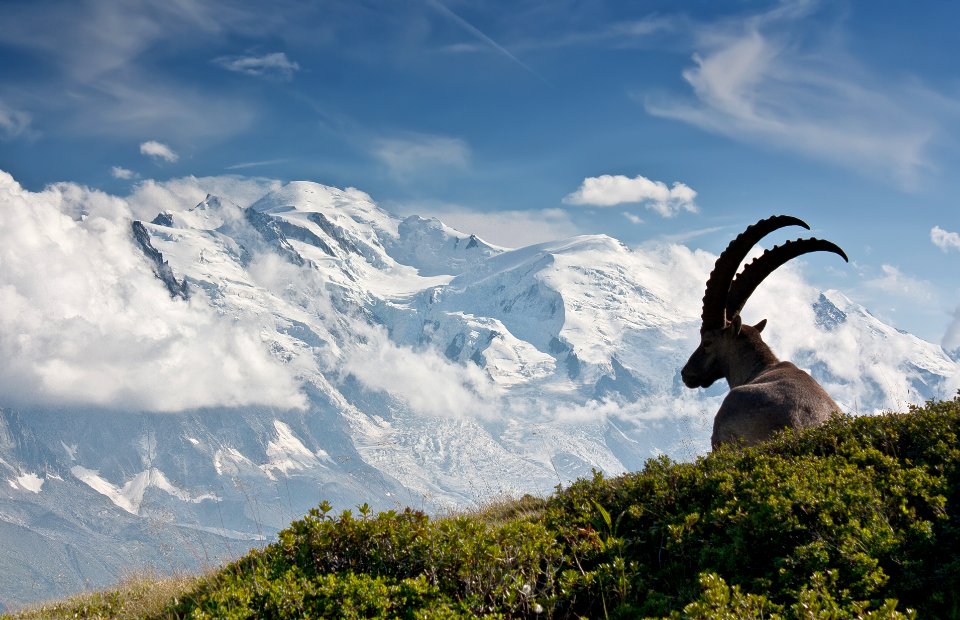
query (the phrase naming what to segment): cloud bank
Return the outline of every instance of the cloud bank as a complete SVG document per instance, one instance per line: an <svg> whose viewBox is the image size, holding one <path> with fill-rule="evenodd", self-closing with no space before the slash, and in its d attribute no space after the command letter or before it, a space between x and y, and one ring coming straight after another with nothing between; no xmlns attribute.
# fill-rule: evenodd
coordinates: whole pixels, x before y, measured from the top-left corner
<svg viewBox="0 0 960 620"><path fill-rule="evenodd" d="M633 203L640 204L664 217L672 217L682 211L697 212L698 209L694 202L697 192L681 182L676 182L670 187L661 181L654 181L640 175L632 178L622 175L602 175L598 177L587 177L576 191L566 196L562 201L568 204L607 207Z"/></svg>
<svg viewBox="0 0 960 620"><path fill-rule="evenodd" d="M259 405L287 408L304 406L305 401L289 371L269 355L259 337L260 326L255 316L224 320L200 296L192 302L173 301L154 275L146 258L133 245L130 232L131 212L125 200L65 182L35 193L24 190L8 173L0 173L0 400L13 405L94 406L128 410L173 411L196 408Z"/></svg>

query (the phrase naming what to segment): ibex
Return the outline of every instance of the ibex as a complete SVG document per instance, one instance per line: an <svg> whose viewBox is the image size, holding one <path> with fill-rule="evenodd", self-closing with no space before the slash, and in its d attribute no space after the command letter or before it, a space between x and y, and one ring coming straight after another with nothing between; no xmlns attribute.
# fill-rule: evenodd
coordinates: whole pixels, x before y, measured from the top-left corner
<svg viewBox="0 0 960 620"><path fill-rule="evenodd" d="M780 266L795 257L814 251L831 251L848 260L843 250L831 242L814 238L793 240L765 251L736 276L738 268L753 246L770 232L789 225L809 226L798 218L781 215L761 220L736 237L720 255L707 281L702 310L701 342L681 371L682 380L688 388L708 387L721 378L727 379L730 389L715 417L711 442L714 449L723 444L752 445L768 438L779 429L818 426L840 408L811 376L790 362L780 362L759 335L766 324L766 318L754 326L744 325L739 314L749 297L764 279Z"/></svg>

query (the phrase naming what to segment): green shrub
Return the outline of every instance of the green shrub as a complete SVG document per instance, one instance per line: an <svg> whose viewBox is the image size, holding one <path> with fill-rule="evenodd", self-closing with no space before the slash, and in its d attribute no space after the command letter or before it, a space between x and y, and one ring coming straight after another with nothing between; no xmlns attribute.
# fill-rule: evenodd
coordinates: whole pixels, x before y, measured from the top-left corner
<svg viewBox="0 0 960 620"><path fill-rule="evenodd" d="M648 461L643 471L608 480L598 473L543 500L526 497L513 507L502 503L482 513L434 519L412 509L374 514L365 506L333 516L325 503L281 533L276 543L236 561L173 600L158 617L199 618L471 618L475 617L618 618L960 618L960 400L912 408L909 413L859 418L837 417L822 427L798 433L786 432L770 442L747 450L721 450L690 463L674 463L665 458Z"/></svg>

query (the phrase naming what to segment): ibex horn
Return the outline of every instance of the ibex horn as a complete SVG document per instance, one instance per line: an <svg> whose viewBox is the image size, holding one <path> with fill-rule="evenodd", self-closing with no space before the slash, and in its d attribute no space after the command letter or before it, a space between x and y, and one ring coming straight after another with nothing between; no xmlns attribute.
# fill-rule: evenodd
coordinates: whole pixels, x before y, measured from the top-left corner
<svg viewBox="0 0 960 620"><path fill-rule="evenodd" d="M734 239L720 255L707 281L703 299L702 322L702 330L723 328L729 315L725 313L731 283L741 263L750 251L761 239L774 230L791 225L801 226L809 230L809 226L803 221L795 217L784 215L779 215L763 219L752 225Z"/></svg>

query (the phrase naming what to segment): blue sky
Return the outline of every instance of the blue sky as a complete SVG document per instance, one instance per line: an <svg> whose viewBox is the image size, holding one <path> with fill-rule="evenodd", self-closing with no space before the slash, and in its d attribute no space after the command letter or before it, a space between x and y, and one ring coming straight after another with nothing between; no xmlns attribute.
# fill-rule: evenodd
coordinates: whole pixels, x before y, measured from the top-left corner
<svg viewBox="0 0 960 620"><path fill-rule="evenodd" d="M631 245L668 239L716 252L746 224L773 213L793 213L848 251L850 266L827 256L809 257L804 273L816 284L840 289L895 325L935 342L960 347L960 219L957 208L960 185L960 71L957 67L960 6L952 2L662 2L413 0L400 2L230 2L191 0L7 1L0 8L0 167L32 191L56 181L73 181L124 196L149 179L228 175L308 180L363 189L391 211L430 215L506 246L580 233L608 233Z"/></svg>

